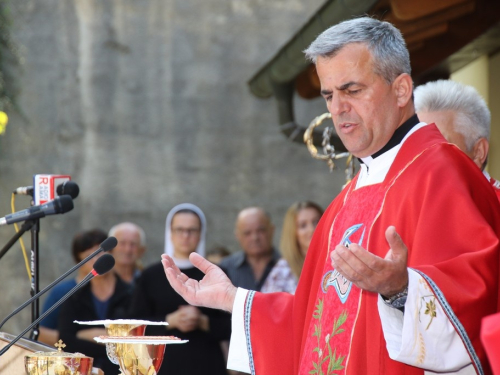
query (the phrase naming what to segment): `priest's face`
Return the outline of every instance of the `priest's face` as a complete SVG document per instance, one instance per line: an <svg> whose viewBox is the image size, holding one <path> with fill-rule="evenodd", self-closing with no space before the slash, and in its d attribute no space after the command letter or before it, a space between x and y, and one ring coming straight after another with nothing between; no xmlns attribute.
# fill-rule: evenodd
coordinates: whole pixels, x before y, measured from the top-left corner
<svg viewBox="0 0 500 375"><path fill-rule="evenodd" d="M394 83L390 84L381 76L374 72L372 57L371 53L363 43L353 43L345 46L332 57L318 57L316 67L321 84L321 92L326 101L328 110L331 114L335 129L347 150L357 157L367 157L380 150L389 140L398 126L404 122L406 114L402 114L399 105L397 91Z"/></svg>
<svg viewBox="0 0 500 375"><path fill-rule="evenodd" d="M197 247L200 240L201 228L201 224L200 220L196 214L182 212L174 215L171 224L171 239L174 250L174 257L181 259L188 259L189 255L196 250Z"/></svg>

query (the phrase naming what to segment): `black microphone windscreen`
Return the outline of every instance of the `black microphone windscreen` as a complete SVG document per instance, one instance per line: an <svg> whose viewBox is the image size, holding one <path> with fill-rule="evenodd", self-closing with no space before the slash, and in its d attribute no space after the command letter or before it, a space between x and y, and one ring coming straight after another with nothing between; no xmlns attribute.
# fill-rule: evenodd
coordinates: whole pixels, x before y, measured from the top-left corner
<svg viewBox="0 0 500 375"><path fill-rule="evenodd" d="M72 210L74 207L73 201L70 195L63 195L58 197L53 201L57 201L58 203L56 207L56 213L65 213Z"/></svg>
<svg viewBox="0 0 500 375"><path fill-rule="evenodd" d="M115 261L114 257L112 255L108 254L104 254L95 261L93 269L99 275L101 275L109 271L114 267Z"/></svg>
<svg viewBox="0 0 500 375"><path fill-rule="evenodd" d="M58 196L65 195L69 195L74 199L78 197L79 193L79 186L74 182L70 180L69 180L57 186L56 191Z"/></svg>
<svg viewBox="0 0 500 375"><path fill-rule="evenodd" d="M100 247L106 252L111 250L115 247L116 247L118 242L116 238L111 236L112 237L109 237L100 244Z"/></svg>

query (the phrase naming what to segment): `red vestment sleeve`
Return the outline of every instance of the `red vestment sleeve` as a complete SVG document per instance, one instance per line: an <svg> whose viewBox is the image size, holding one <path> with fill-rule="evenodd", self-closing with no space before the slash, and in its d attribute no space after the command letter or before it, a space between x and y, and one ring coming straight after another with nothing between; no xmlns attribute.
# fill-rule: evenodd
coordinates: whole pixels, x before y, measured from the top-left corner
<svg viewBox="0 0 500 375"><path fill-rule="evenodd" d="M251 361L255 369L265 369L265 371L256 371L257 374L293 374L293 347L292 343L294 342L292 315L294 295L286 293L256 293L253 303L252 310L259 313L252 313L250 317L252 349L252 357Z"/></svg>

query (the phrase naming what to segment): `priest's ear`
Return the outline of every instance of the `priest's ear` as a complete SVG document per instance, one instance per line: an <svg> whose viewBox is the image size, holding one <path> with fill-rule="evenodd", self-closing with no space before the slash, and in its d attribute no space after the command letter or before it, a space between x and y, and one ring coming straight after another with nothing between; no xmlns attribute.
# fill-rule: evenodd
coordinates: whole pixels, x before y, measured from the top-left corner
<svg viewBox="0 0 500 375"><path fill-rule="evenodd" d="M411 76L406 73L402 73L395 79L392 85L397 99L398 106L402 108L406 106L412 97L413 93L413 82Z"/></svg>
<svg viewBox="0 0 500 375"><path fill-rule="evenodd" d="M489 143L487 139L482 137L475 142L475 143L472 150L472 159L477 166L483 171L486 165L489 148Z"/></svg>

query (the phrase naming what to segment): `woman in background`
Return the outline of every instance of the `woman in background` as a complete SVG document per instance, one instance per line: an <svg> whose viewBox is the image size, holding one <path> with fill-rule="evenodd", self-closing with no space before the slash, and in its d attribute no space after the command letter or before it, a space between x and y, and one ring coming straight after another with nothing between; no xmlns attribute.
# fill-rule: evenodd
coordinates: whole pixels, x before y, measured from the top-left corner
<svg viewBox="0 0 500 375"><path fill-rule="evenodd" d="M182 345L167 345L163 363L157 375L227 375L226 366L220 342L229 339L231 331L231 317L227 312L200 307L191 306L170 286L161 263L157 262L144 270L136 283L130 314L132 318L156 321L166 321L169 326L147 326L146 335L168 336L172 335L190 341ZM206 219L201 209L192 204L184 203L174 207L167 215L165 230L165 253L171 256L177 266L189 277L199 280L203 279L203 273L192 265L188 258L192 251L204 256L205 250Z"/></svg>
<svg viewBox="0 0 500 375"><path fill-rule="evenodd" d="M282 258L276 264L267 278L261 290L263 292L283 292L294 293L297 286L298 279L301 273L307 251L315 229L324 210L316 203L309 201L300 201L293 204L287 211L285 215L280 243L280 247Z"/></svg>

